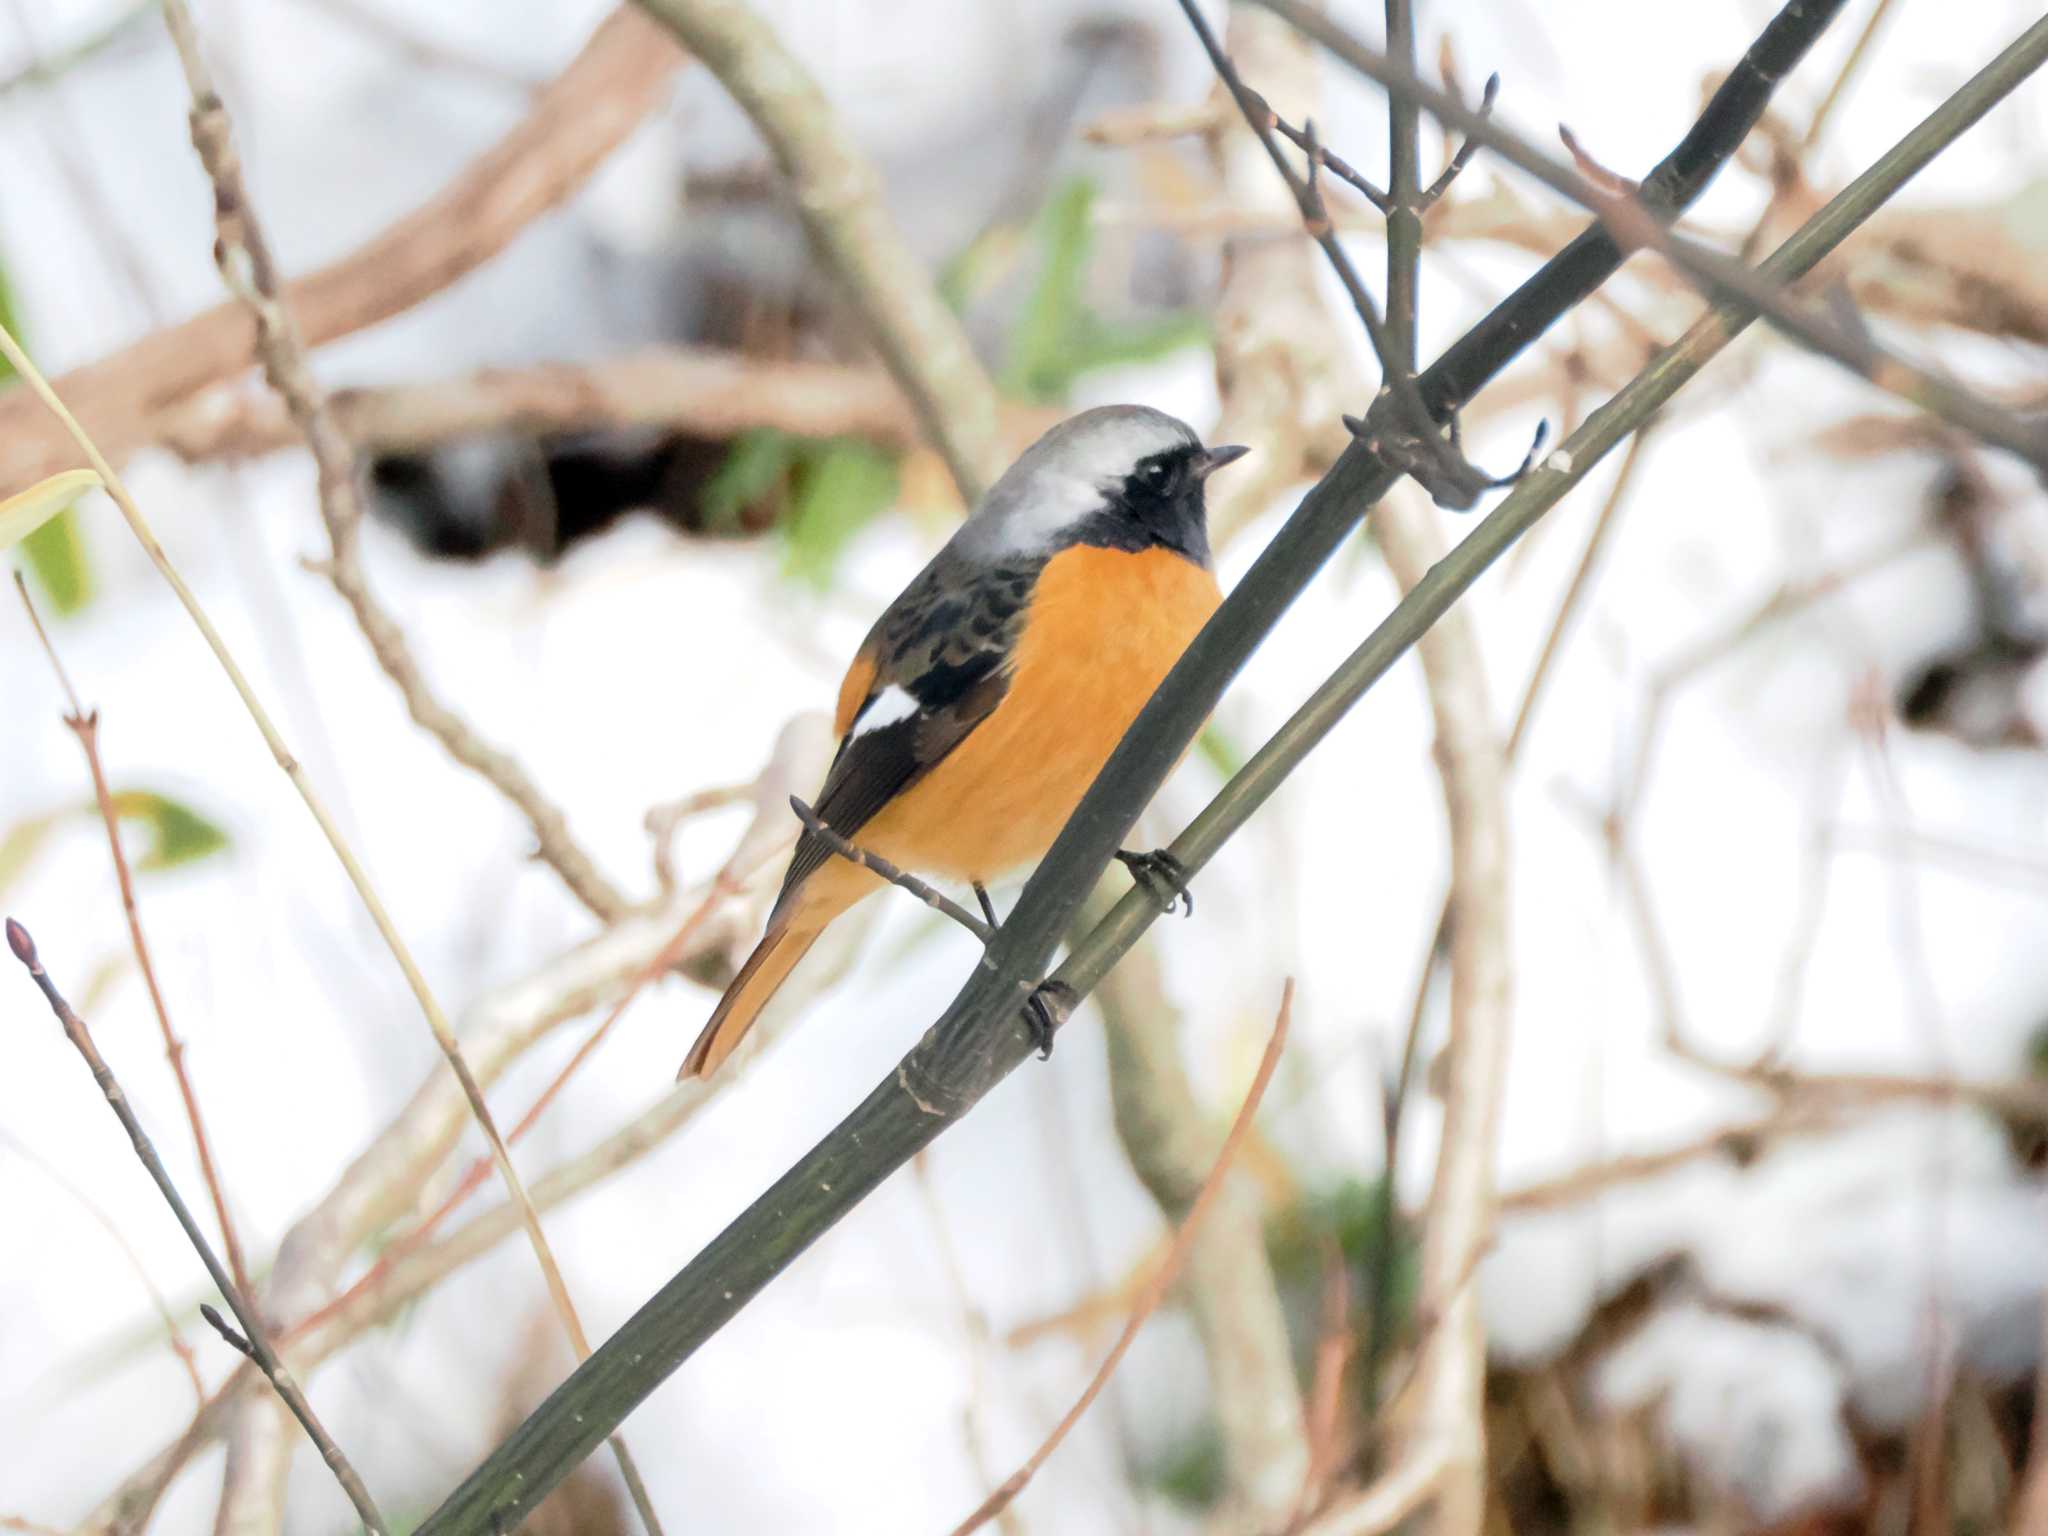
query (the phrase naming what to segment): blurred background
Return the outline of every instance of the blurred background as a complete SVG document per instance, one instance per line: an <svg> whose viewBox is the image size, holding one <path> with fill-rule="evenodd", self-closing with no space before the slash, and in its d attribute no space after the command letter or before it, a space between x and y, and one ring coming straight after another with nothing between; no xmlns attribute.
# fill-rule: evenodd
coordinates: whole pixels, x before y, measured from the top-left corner
<svg viewBox="0 0 2048 1536"><path fill-rule="evenodd" d="M197 17L291 301L360 463L370 516L338 563L308 452L261 378L212 258L214 198L186 135L187 89L156 6L120 0L9 0L0 10L0 312L102 442L381 889L509 1129L563 1079L514 1150L590 1335L601 1340L895 1066L975 963L973 939L895 892L833 930L753 1048L703 1088L670 1082L725 977L751 946L794 830L782 798L817 782L838 676L869 622L957 524L962 502L735 95L629 6L210 0ZM1507 1065L1489 1156L1499 1203L1475 1271L1483 1338L1487 1530L1994 1530L2024 1523L2048 1280L2048 680L2048 504L2030 473L1758 328L1493 568L1460 607L1497 750L1510 734ZM1077 1432L1002 1519L1008 1532L1272 1532L1315 1527L1417 1434L1398 1402L1433 1342L1415 1261L1437 1162L1451 996L1431 949L1451 864L1429 689L1406 658L1199 878L1193 919L1162 922L1067 1034L819 1243L624 1426L668 1531L943 1532L1032 1451L1089 1379L1159 1261L1253 1076L1290 976L1293 1034L1198 1254ZM400 975L301 803L115 508L95 493L9 552L97 731L149 951L247 1268L324 1418L398 1526L414 1525L574 1364L496 1174L464 1184L482 1145ZM1001 397L999 463L1071 409L1140 400L1256 450L1211 506L1226 590L1342 445L1380 376L1349 306L1167 0L749 0L823 92L826 134L875 184L908 258L894 277L940 295ZM196 1316L214 1290L26 977L0 978L0 1521L10 1530L345 1531L354 1518L311 1450L259 1390L195 1414L238 1363ZM1937 161L1829 264L1830 292L1878 335L2015 408L2039 409L2048 315L2048 92L2031 81ZM0 906L29 925L209 1232L218 1228L62 690L12 591L0 613ZM1549 149L1562 122L1600 165L1639 177L1676 141L1776 8L1433 0L1417 6L1421 68L1471 99L1499 71L1498 119ZM1685 225L1722 248L1764 253L2036 19L2019 0L1851 0ZM1402 590L1373 519L1342 549L1247 669L1140 831L1165 843L1386 612ZM1540 419L1568 432L1703 308L1673 269L1643 256L1529 351L1464 417L1472 457L1509 470ZM1481 152L1426 219L1419 348L1430 359L1582 227L1584 215ZM1377 181L1387 166L1386 98L1260 12L1209 5L1251 84ZM0 397L0 495L77 461L19 387ZM554 1531L640 1528L602 1453L534 1517ZM1378 215L1331 183L1341 237L1377 291L1386 259ZM535 823L478 747L502 751L559 822L540 860ZM1399 489L1402 522L1443 548L1472 524ZM1333 0L1330 13L1378 46L1381 6ZM1424 123L1425 181L1456 147ZM366 642L365 602L403 638Z"/></svg>

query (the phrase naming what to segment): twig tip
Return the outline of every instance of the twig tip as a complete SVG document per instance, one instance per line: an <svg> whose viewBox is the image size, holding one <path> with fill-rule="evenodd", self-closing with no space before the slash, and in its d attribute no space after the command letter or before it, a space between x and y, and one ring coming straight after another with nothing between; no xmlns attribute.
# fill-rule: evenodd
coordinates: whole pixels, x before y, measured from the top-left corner
<svg viewBox="0 0 2048 1536"><path fill-rule="evenodd" d="M27 930L18 920L10 917L6 920L6 932L9 948L17 959L32 970L38 969L38 957L35 944Z"/></svg>
<svg viewBox="0 0 2048 1536"><path fill-rule="evenodd" d="M238 1352L253 1361L257 1358L249 1341L231 1325L214 1307L207 1303L201 1303L199 1309L202 1317L222 1339Z"/></svg>

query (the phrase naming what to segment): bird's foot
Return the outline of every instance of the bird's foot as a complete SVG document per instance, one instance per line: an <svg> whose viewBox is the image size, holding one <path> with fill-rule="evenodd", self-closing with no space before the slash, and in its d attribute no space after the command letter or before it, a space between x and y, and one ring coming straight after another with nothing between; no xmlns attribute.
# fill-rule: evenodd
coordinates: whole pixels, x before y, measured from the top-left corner
<svg viewBox="0 0 2048 1536"><path fill-rule="evenodd" d="M1023 1005L1023 1011L1032 1042L1042 1060L1050 1058L1055 1032L1067 1021L1078 1001L1078 995L1070 985L1054 979L1047 979L1034 990Z"/></svg>
<svg viewBox="0 0 2048 1536"><path fill-rule="evenodd" d="M1177 904L1182 906L1184 916L1193 916L1192 892L1187 888L1188 872L1179 859L1167 850L1159 849L1148 852L1120 851L1114 856L1129 869L1136 884L1143 886L1158 903L1163 913L1171 913Z"/></svg>

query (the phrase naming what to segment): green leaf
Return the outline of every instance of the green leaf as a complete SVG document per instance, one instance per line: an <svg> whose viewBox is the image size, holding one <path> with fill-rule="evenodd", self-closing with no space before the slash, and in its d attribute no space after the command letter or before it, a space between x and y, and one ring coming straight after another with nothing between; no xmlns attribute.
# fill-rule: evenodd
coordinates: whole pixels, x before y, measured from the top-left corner
<svg viewBox="0 0 2048 1536"><path fill-rule="evenodd" d="M0 504L0 549L20 541L31 572L49 603L60 614L74 613L90 600L93 590L87 547L81 526L70 506L84 490L100 485L98 477L87 469L56 475ZM0 320L17 338L22 332L5 267L0 267ZM14 379L13 367L0 358L0 384Z"/></svg>
<svg viewBox="0 0 2048 1536"><path fill-rule="evenodd" d="M898 487L894 461L870 445L855 439L843 438L808 446L799 470L789 518L785 525L785 574L821 589L828 586L851 539L893 503Z"/></svg>
<svg viewBox="0 0 2048 1536"><path fill-rule="evenodd" d="M4 892L32 862L56 824L57 816L45 813L21 818L0 833L0 892Z"/></svg>
<svg viewBox="0 0 2048 1536"><path fill-rule="evenodd" d="M1035 230L1039 251L1039 272L1012 335L1008 362L1002 381L1005 392L1048 403L1063 401L1078 376L1103 367L1146 362L1209 339L1207 320L1192 311L1130 325L1113 325L1092 311L1085 300L1086 274L1093 249L1095 184L1080 176L1060 184L1041 213Z"/></svg>
<svg viewBox="0 0 2048 1536"><path fill-rule="evenodd" d="M1197 1512L1212 1510L1225 1493L1226 1481L1223 1443L1219 1427L1212 1421L1166 1448L1163 1454L1140 1469L1141 1481L1186 1510Z"/></svg>
<svg viewBox="0 0 2048 1536"><path fill-rule="evenodd" d="M69 615L86 606L93 594L93 582L81 523L75 508L67 507L22 540L22 549L31 571L56 612Z"/></svg>
<svg viewBox="0 0 2048 1536"><path fill-rule="evenodd" d="M143 823L152 833L151 844L137 862L137 870L163 870L199 860L229 847L229 837L222 828L182 803L155 792L134 790L114 793L111 798L118 817Z"/></svg>
<svg viewBox="0 0 2048 1536"><path fill-rule="evenodd" d="M1223 780L1230 780L1244 767L1246 759L1241 749L1228 734L1212 723L1203 730L1196 743L1198 753Z"/></svg>
<svg viewBox="0 0 2048 1536"><path fill-rule="evenodd" d="M1207 344L1212 336L1207 318L1194 311L1169 315L1150 321L1117 328L1089 315L1073 345L1070 365L1075 375L1103 367L1149 362L1185 348Z"/></svg>
<svg viewBox="0 0 2048 1536"><path fill-rule="evenodd" d="M1082 317L1082 286L1092 245L1092 211L1096 194L1092 180L1076 177L1057 188L1038 220L1037 235L1040 252L1040 271L1011 339L1011 350L1004 381L1006 391L1042 401L1058 401L1073 376L1068 362Z"/></svg>
<svg viewBox="0 0 2048 1536"><path fill-rule="evenodd" d="M700 505L706 530L714 532L739 532L748 525L747 510L766 500L781 498L795 461L801 440L774 428L749 429L735 437L723 463L703 486Z"/></svg>

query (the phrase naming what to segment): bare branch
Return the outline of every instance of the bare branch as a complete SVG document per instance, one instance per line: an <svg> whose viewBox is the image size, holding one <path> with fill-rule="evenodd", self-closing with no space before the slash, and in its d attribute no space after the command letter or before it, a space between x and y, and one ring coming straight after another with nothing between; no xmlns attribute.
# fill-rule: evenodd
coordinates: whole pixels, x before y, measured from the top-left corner
<svg viewBox="0 0 2048 1536"><path fill-rule="evenodd" d="M98 711L84 712L31 599L19 569L14 577L18 594L70 705L64 721L78 740L86 760L100 817L108 840L133 951L164 1040L167 1059L178 1084L202 1174L216 1216L233 1279L245 1295L253 1294L240 1240L231 1218L199 1104L184 1065L184 1045L173 1029L142 926L127 858L121 842L118 818L98 749Z"/></svg>
<svg viewBox="0 0 2048 1536"><path fill-rule="evenodd" d="M901 889L966 929L985 945L994 937L995 925L969 912L921 879L902 870L886 859L852 842L832 829L814 809L800 797L790 796L790 806L808 833L820 839L832 854L867 870L882 880Z"/></svg>
<svg viewBox="0 0 2048 1536"><path fill-rule="evenodd" d="M368 1530L376 1536L387 1536L388 1527L351 1463L327 1433L306 1398L267 1341L264 1327L254 1308L221 1264L177 1191L119 1083L97 1049L86 1023L72 1010L41 963L32 937L20 923L9 917L5 925L9 948L33 979L73 1045L87 1065L146 1168L224 1298L247 1333L236 1345L259 1367L312 1440Z"/></svg>
<svg viewBox="0 0 2048 1536"><path fill-rule="evenodd" d="M588 363L556 363L333 391L329 403L344 436L362 453L415 451L463 437L505 431L542 435L642 427L665 428L715 440L763 426L806 437L855 436L901 451L919 442L915 414L887 374L872 368L795 360L775 361L707 349L675 347L651 349ZM159 417L159 441L188 461L262 454L304 442L277 396L230 384L201 394Z"/></svg>
<svg viewBox="0 0 2048 1536"><path fill-rule="evenodd" d="M1609 193L1510 132L1372 50L1301 0L1256 0L1286 18L1358 71L1395 93L1410 97L1448 126L1463 131L1529 175L1595 213L1624 245L1650 245L1696 281L1708 298L1738 300L1784 334L1895 395L2048 473L2048 431L1992 404L1966 388L1891 353L1860 327L1850 326L1797 298L1782 284L1737 260L1672 232L1640 198ZM2048 24L2045 19L2021 37L2022 45ZM1837 9L1841 0L1820 0L1825 11Z"/></svg>
<svg viewBox="0 0 2048 1536"><path fill-rule="evenodd" d="M1480 489L1493 482L1475 475L1448 444L1416 385L1413 368L1402 366L1402 355L1378 308L1338 239L1316 182L1321 156L1315 147L1313 124L1303 125L1311 144L1305 177L1296 173L1275 139L1276 114L1243 80L1192 0L1181 0L1182 9L1214 68L1294 196L1307 232L1316 240L1350 298L1384 374L1385 384L1402 419L1403 434L1387 434L1373 446L1380 459L1420 478L1434 497L1452 505L1469 508Z"/></svg>
<svg viewBox="0 0 2048 1536"><path fill-rule="evenodd" d="M1220 194L1237 220L1222 243L1222 281L1213 312L1215 367L1221 410L1213 433L1217 440L1259 444L1259 453L1209 488L1209 523L1212 541L1220 550L1290 487L1324 472L1350 441L1339 416L1370 392L1315 280L1318 255L1303 239L1273 239L1266 226L1301 236L1300 208L1273 169L1262 141L1234 108L1221 117L1209 141ZM1227 11L1227 49L1241 71L1255 73L1270 94L1270 103L1303 120L1314 118L1320 82L1319 60L1303 38L1278 18L1238 2Z"/></svg>
<svg viewBox="0 0 2048 1536"><path fill-rule="evenodd" d="M497 255L527 226L572 195L663 99L683 55L631 4L623 4L599 25L584 48L537 100L529 116L420 208L344 257L284 287L283 295L308 346L317 346L407 310ZM206 387L237 376L255 364L255 328L241 303L230 301L63 376L60 390L110 460L118 461L157 437L160 419ZM20 488L74 462L67 435L46 420L31 389L18 384L0 393L0 493Z"/></svg>

